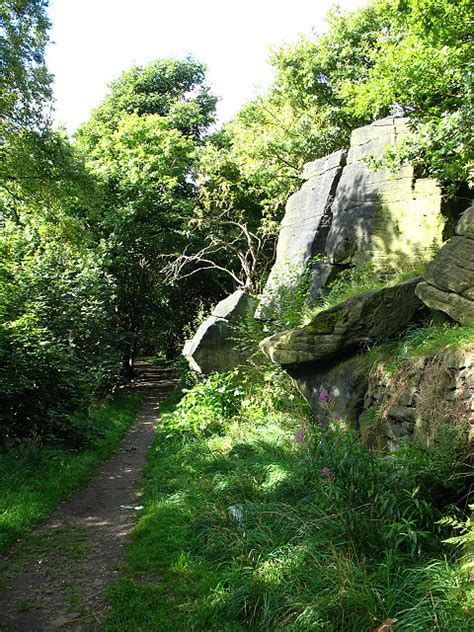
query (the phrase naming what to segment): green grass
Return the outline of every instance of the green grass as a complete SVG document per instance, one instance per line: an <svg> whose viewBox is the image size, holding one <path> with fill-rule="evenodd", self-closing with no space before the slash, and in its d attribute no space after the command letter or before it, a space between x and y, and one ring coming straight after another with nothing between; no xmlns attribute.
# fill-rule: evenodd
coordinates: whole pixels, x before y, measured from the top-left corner
<svg viewBox="0 0 474 632"><path fill-rule="evenodd" d="M398 630L460 632L474 629L474 599L456 559L442 546L440 528L434 524L459 479L446 483L454 465L430 456L418 448L378 462L358 443L335 434L325 442L317 434L297 445L294 432L299 420L284 412L263 412L259 420L253 403L243 405L239 415L222 424L220 432L177 431L172 412L177 396L167 405L149 457L143 501L145 509L126 551L127 567L124 575L108 594L112 609L102 629L110 631L212 631L216 632L306 630L370 632L389 619L397 619ZM232 507L243 509L242 525L232 515ZM322 465L330 468L330 478L322 475ZM435 508L438 496L445 499Z"/></svg>
<svg viewBox="0 0 474 632"><path fill-rule="evenodd" d="M92 425L100 431L100 436L86 449L79 451L68 450L57 447L48 447L29 442L0 454L0 552L5 552L11 544L26 534L34 525L48 516L60 501L67 499L75 491L83 487L95 473L100 463L112 454L125 430L134 419L140 398L136 395L122 393L110 401L96 406L90 413Z"/></svg>
<svg viewBox="0 0 474 632"><path fill-rule="evenodd" d="M472 348L474 345L474 326L466 326L458 325L452 321L448 322L441 317L438 317L439 322L432 322L423 326L415 328L407 333L399 343L395 354L402 358L419 356L420 355L428 355L439 350L449 348L453 349L466 348Z"/></svg>
<svg viewBox="0 0 474 632"><path fill-rule="evenodd" d="M464 349L468 350L474 348L474 326L465 326L454 323L439 313L432 312L430 319L410 329L400 338L375 344L369 353L369 364L374 365L381 361L386 363L386 369L389 373L393 374L405 364L420 356L431 356L442 351Z"/></svg>
<svg viewBox="0 0 474 632"><path fill-rule="evenodd" d="M394 270L384 276L376 268L369 264L364 264L342 271L333 283L322 294L315 302L308 303L303 310L301 324L306 324L316 317L320 312L327 310L352 297L368 292L390 287L402 282L421 275L425 266L424 262L416 265L410 265L404 270Z"/></svg>

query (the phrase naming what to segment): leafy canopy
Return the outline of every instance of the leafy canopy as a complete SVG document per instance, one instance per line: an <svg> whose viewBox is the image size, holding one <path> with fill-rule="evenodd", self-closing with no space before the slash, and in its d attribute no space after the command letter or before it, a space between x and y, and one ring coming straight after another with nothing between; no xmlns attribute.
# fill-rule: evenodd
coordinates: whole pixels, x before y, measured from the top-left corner
<svg viewBox="0 0 474 632"><path fill-rule="evenodd" d="M0 84L0 136L7 130L17 129L23 126L42 126L47 121L46 110L51 97L50 76L46 68L44 57L48 36L49 23L46 12L49 0L2 0L0 7L0 73L2 78Z"/></svg>
<svg viewBox="0 0 474 632"><path fill-rule="evenodd" d="M187 222L194 209L196 192L194 171L199 148L203 145L206 131L213 119L216 100L205 84L204 65L191 59L179 60L157 60L144 67L134 67L111 84L109 94L77 133L77 146L84 154L88 170L97 178L104 195L97 227L98 232L106 241L109 260L108 267L117 282L117 302L119 319L130 340L129 354L133 355L139 338L145 332L152 337L154 329L163 328L163 335L173 336L183 322L170 323L169 313L176 298L174 291L163 283L162 270L166 255L172 256L184 249ZM166 331L165 323L172 327ZM187 300L181 295L178 300Z"/></svg>

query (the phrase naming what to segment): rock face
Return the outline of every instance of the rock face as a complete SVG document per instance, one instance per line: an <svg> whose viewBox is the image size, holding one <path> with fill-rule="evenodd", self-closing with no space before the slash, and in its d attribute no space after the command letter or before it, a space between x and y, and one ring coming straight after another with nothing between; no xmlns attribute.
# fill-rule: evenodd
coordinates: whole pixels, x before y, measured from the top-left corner
<svg viewBox="0 0 474 632"><path fill-rule="evenodd" d="M299 390L311 405L317 417L324 425L326 401L319 394L326 392L331 394L331 407L336 416L340 416L344 423L356 428L358 424L358 419L363 410L364 397L368 387L368 364L365 355L356 355L333 365L329 367L315 367L310 370L303 368L287 371L295 380Z"/></svg>
<svg viewBox="0 0 474 632"><path fill-rule="evenodd" d="M332 214L332 203L345 160L345 153L340 150L328 156L305 165L302 176L305 181L301 189L288 199L285 215L282 221L277 247L277 256L265 289L261 307L256 315L261 314L265 306L271 307L278 302L278 293L281 287L291 288L297 285L307 264L315 254L324 252L325 242L331 226Z"/></svg>
<svg viewBox="0 0 474 632"><path fill-rule="evenodd" d="M445 219L441 213L441 190L433 179L415 179L413 168L408 166L393 174L387 169L371 170L366 162L372 158L380 159L388 146L397 146L407 133L407 119L389 117L353 131L347 156L342 152L336 152L325 158L306 164L301 177L306 181L300 190L289 198L278 242L276 261L263 294L262 308L258 310L257 317L265 317L264 308L278 303L278 292L291 290L297 285L308 262L317 255L321 260L312 265L310 294L314 298L322 288L332 281L343 266L367 262L386 267L394 266L409 259L416 259L428 252L434 243L441 243Z"/></svg>
<svg viewBox="0 0 474 632"><path fill-rule="evenodd" d="M340 356L354 351L363 346L376 340L386 338L396 333L414 319L422 304L415 294L415 289L420 279L419 277L393 286L352 297L330 309L321 312L306 326L287 332L274 335L262 341L260 345L262 350L271 361L284 367L296 368L305 365L332 363L338 360Z"/></svg>
<svg viewBox="0 0 474 632"><path fill-rule="evenodd" d="M202 323L191 340L187 340L182 352L188 361L191 369L200 373L209 373L213 371L228 371L245 362L246 354L239 350L235 340L236 335L235 326L245 318L253 316L256 306L256 300L242 290L238 290L219 303L208 318Z"/></svg>
<svg viewBox="0 0 474 632"><path fill-rule="evenodd" d="M446 349L433 355L413 358L394 374L386 371L383 364L375 366L372 370L364 400L364 409L358 420L362 438L371 447L391 446L401 437L415 435L430 443L434 440L437 425L441 422L454 424L468 422L470 426L470 441L474 440L474 360L472 350L462 348L453 350Z"/></svg>
<svg viewBox="0 0 474 632"><path fill-rule="evenodd" d="M351 145L332 208L333 219L326 245L326 252L331 263L336 264L362 263L369 261L388 267L428 252L434 242L441 242L445 221L441 213L441 190L434 180L415 179L412 166L407 166L393 174L386 168L375 171L369 169L366 160L372 158L380 158L387 146L397 146L407 133L407 119L389 117L353 131L351 138Z"/></svg>
<svg viewBox="0 0 474 632"><path fill-rule="evenodd" d="M464 325L474 324L474 204L465 211L456 228L456 235L451 238L428 265L424 275L424 279L417 287L416 292L419 298L427 305L433 309L442 311L458 322Z"/></svg>
<svg viewBox="0 0 474 632"><path fill-rule="evenodd" d="M441 350L431 356L408 358L394 375L388 368L393 358L383 359L373 368L374 355L361 353L368 344L391 337L417 320L426 306L441 310L462 324L474 324L474 208L473 204L459 220L454 235L429 264L424 275L396 285L352 297L332 308L321 311L305 326L271 336L260 343L260 347L270 360L284 368L292 377L323 424L329 408L347 424L357 429L366 443L374 447L385 447L403 436L418 434L431 442L439 421L471 421L471 437L474 443L474 375L472 350ZM386 147L398 146L408 132L407 119L390 117L353 131L348 152L340 151L305 165L302 173L303 187L288 200L277 247L277 257L256 316L269 319L280 304L289 304L304 275L309 274L309 294L313 300L333 281L343 268L370 262L382 271L430 256L433 245L443 242L443 230L452 235L455 219L466 203L466 198L451 208L449 221L441 212L441 190L435 181L415 178L413 167L407 166L394 173L386 169L371 170L368 162L382 158ZM203 373L229 370L245 361L245 355L238 351L235 326L245 315L255 315L255 301L243 292L236 292L218 305L183 351L193 369Z"/></svg>

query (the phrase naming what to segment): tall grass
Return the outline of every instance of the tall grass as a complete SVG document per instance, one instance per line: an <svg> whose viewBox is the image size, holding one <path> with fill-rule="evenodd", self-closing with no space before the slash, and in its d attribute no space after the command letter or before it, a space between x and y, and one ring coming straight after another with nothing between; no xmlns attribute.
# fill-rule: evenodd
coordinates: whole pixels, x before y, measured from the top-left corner
<svg viewBox="0 0 474 632"><path fill-rule="evenodd" d="M466 449L461 434L446 428L433 450L413 443L400 446L398 451L380 458L369 452L355 437L334 427L324 432L315 430L308 410L282 380L276 398L266 382L233 384L233 392L228 391L228 377L215 378L199 389L196 406L186 423L193 388L175 410L165 409L146 472L145 510L127 552L128 571L110 593L112 609L104 629L109 630L296 631L368 631L396 629L421 631L436 630L466 632L474 627L474 595L453 550L442 542L450 535L449 527L438 522L447 512L462 518L466 502ZM198 427L194 415L212 406L214 423ZM225 398L235 397L234 406L216 407L217 392Z"/></svg>
<svg viewBox="0 0 474 632"><path fill-rule="evenodd" d="M366 292L378 290L397 284L414 277L421 275L426 263L418 263L411 263L402 269L389 271L382 274L380 270L369 263L356 266L342 271L331 285L322 291L321 296L315 301L306 301L302 315L301 324L307 324L322 311L329 309L350 298Z"/></svg>

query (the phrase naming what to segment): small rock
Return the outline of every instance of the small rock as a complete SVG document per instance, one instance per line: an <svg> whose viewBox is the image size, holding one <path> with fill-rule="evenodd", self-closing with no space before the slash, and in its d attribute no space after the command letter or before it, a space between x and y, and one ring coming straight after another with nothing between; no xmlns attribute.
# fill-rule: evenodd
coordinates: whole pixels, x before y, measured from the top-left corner
<svg viewBox="0 0 474 632"><path fill-rule="evenodd" d="M416 421L417 414L416 409L405 406L399 405L391 407L388 411L388 416L398 421L399 420L403 422L412 423Z"/></svg>

